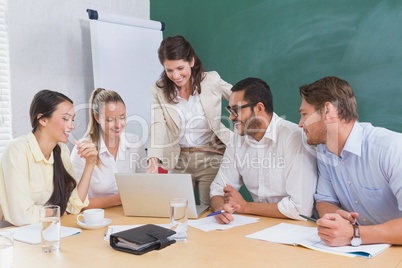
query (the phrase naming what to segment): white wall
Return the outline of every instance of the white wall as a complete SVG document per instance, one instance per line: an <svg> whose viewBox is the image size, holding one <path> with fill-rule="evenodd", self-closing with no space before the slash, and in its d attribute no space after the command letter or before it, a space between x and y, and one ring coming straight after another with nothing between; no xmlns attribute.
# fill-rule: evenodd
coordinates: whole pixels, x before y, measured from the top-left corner
<svg viewBox="0 0 402 268"><path fill-rule="evenodd" d="M31 130L29 116L29 105L36 92L42 89L48 89L62 92L72 99L75 105L83 106L88 100L91 92L94 88L92 68L89 22L86 10L88 8L104 12L146 19L150 19L150 0L17 0L8 0L8 20L10 59L12 120L12 133L14 138L26 134ZM87 110L76 109L76 129L70 137L70 143L75 138L81 138L87 127ZM73 144L69 144L70 149Z"/></svg>

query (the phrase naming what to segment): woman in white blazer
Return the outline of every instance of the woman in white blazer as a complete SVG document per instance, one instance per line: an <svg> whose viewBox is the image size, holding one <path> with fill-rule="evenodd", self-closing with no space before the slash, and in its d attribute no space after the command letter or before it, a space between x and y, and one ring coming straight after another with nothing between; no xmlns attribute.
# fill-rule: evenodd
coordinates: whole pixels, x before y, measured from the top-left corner
<svg viewBox="0 0 402 268"><path fill-rule="evenodd" d="M148 155L148 173L158 173L158 165L172 173L191 173L194 187L198 187L201 204L210 204L209 189L210 185L218 172L225 146L229 142L232 132L221 123L222 98L229 99L231 86L220 78L217 72L204 72L202 64L189 42L181 36L173 36L163 40L158 51L159 60L164 67L164 71L159 79L151 88L153 98L151 110L151 122Z"/></svg>

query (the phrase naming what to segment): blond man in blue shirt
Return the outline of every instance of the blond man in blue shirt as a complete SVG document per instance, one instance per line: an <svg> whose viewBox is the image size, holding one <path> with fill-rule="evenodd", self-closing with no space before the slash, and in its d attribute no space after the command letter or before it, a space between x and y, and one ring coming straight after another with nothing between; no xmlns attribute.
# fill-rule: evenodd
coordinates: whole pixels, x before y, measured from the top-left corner
<svg viewBox="0 0 402 268"><path fill-rule="evenodd" d="M379 243L402 244L402 162L400 157L402 153L402 135L383 128L373 127L370 123L358 123L358 118L356 100L352 89L348 82L336 77L325 77L313 83L299 87L302 101L299 111L301 115L299 126L303 128L307 138L307 143L311 145L317 145L317 163L319 170L319 179L315 196L317 210L321 218L317 222L318 233L322 240L332 246L337 246Z"/></svg>

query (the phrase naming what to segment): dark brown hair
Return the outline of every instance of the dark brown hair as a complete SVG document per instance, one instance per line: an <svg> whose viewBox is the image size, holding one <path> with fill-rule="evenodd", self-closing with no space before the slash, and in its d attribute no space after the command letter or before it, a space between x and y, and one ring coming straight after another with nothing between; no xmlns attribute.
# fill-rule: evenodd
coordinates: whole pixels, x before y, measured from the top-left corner
<svg viewBox="0 0 402 268"><path fill-rule="evenodd" d="M101 112L107 103L114 102L121 102L125 106L124 102L120 95L116 92L111 90L106 90L103 88L98 88L92 92L91 96L89 100L90 107L89 112L89 121L88 125L87 130L84 136L89 136L91 140L95 145L97 150L99 151L100 143L99 145L100 139L100 133L101 127L95 118L95 114L100 119ZM97 157L96 164L99 168L102 163L98 153Z"/></svg>
<svg viewBox="0 0 402 268"><path fill-rule="evenodd" d="M314 83L306 85L299 87L300 91L300 96L308 103L314 106L316 110L320 110L324 108L325 102L331 102L337 109L339 118L344 120L349 123L349 122L358 120L357 105L355 96L352 88L348 82L337 77L333 76L328 76L314 82Z"/></svg>
<svg viewBox="0 0 402 268"><path fill-rule="evenodd" d="M53 192L46 204L49 205L56 205L60 206L60 212L62 216L67 208L68 201L72 192L76 186L76 181L67 171L64 166L61 157L61 147L57 144L53 150L53 156L54 160L53 169ZM58 92L47 90L41 90L33 98L30 108L30 117L33 134L36 131L39 125L39 119L44 117L47 118L51 118L53 113L61 102L67 101L73 104L72 100L63 94Z"/></svg>
<svg viewBox="0 0 402 268"><path fill-rule="evenodd" d="M191 62L194 57L194 65L191 69L191 74L193 89L193 94L196 89L200 95L201 91L201 82L204 78L204 71L202 63L196 54L190 43L182 36L174 36L172 37L168 37L162 41L160 46L158 52L159 59L162 65L163 65L166 60L183 60L189 62ZM163 89L166 98L169 102L173 102L177 96L176 87L173 81L170 80L165 71L163 71L160 77L160 80L156 83L159 88Z"/></svg>
<svg viewBox="0 0 402 268"><path fill-rule="evenodd" d="M244 90L244 100L250 103L258 103L260 102L264 104L265 110L268 115L272 115L274 110L273 109L273 98L272 93L268 84L264 81L262 79L249 77L238 82L232 87L231 91L233 92L240 91Z"/></svg>

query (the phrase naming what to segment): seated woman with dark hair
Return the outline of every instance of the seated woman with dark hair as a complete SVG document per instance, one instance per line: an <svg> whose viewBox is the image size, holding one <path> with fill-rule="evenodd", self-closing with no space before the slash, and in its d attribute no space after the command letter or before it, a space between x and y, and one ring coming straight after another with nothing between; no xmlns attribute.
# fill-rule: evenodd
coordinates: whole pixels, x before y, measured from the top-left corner
<svg viewBox="0 0 402 268"><path fill-rule="evenodd" d="M30 115L32 130L28 135L22 136L10 142L6 147L2 155L0 169L0 203L4 214L5 220L15 225L24 225L39 222L39 210L44 205L59 205L62 216L65 212L78 213L89 204L87 196L91 175L95 166L96 158L98 153L93 143L75 141L80 155L86 159L86 165L81 179L78 185L74 177L74 173L70 158L69 150L65 144L68 140L71 130L75 128L73 123L75 114L73 103L69 98L58 92L47 90L42 90L35 95L30 106Z"/></svg>

